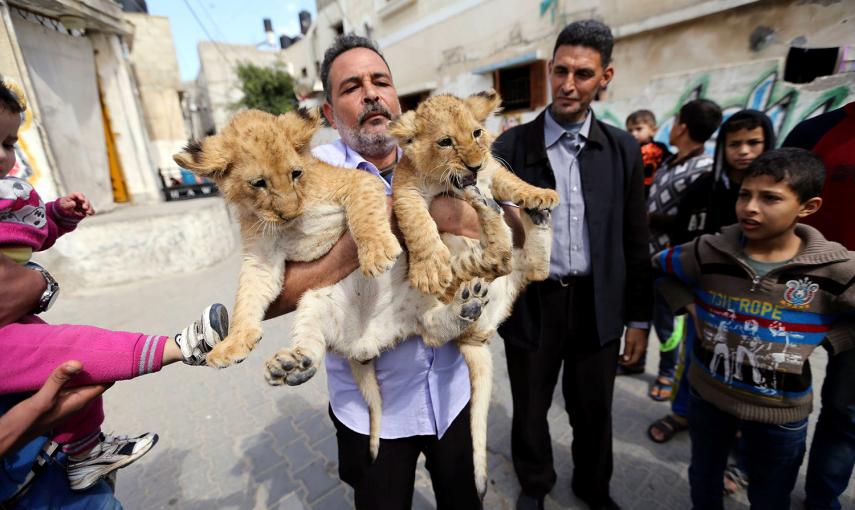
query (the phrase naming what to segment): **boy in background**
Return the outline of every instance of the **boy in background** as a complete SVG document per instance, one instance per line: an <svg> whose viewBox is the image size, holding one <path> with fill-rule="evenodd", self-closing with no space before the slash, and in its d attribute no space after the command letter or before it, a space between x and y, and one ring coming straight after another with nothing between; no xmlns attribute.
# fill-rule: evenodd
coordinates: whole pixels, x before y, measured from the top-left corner
<svg viewBox="0 0 855 510"><path fill-rule="evenodd" d="M811 374L808 359L813 350L824 342L837 354L855 345L855 286L848 285L855 276L855 255L839 244L827 241L817 230L798 222L820 209L825 170L819 158L801 149L779 149L764 153L750 165L742 183L736 206L737 225L725 227L720 235L705 235L692 242L669 249L655 256L653 264L666 274L659 288L674 310L688 310L695 323L695 332L686 340L694 342L689 377L690 383L689 426L692 442L692 456L689 471L692 503L695 509L723 509L723 474L736 430L743 434L749 479L748 498L753 508L790 508L789 499L805 452L808 415L812 408Z"/></svg>
<svg viewBox="0 0 855 510"><path fill-rule="evenodd" d="M636 140L640 145L644 170L644 179L645 193L649 192L656 170L666 158L672 156L668 148L664 143L654 141L654 137L658 128L655 116L650 110L641 109L633 112L626 119L626 129Z"/></svg>

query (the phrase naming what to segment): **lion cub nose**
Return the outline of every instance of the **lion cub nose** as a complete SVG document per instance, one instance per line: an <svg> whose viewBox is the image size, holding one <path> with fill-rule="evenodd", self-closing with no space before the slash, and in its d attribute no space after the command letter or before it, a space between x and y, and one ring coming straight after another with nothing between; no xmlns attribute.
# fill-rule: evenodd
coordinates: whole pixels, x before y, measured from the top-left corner
<svg viewBox="0 0 855 510"><path fill-rule="evenodd" d="M480 164L476 166L471 166L467 164L464 163L464 164L469 171L475 173L476 173L480 170L482 165Z"/></svg>

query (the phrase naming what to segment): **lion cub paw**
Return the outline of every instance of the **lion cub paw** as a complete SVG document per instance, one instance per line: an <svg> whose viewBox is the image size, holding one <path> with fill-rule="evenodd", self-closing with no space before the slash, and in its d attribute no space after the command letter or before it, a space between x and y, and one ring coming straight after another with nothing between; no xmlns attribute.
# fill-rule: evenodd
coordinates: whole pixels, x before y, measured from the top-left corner
<svg viewBox="0 0 855 510"><path fill-rule="evenodd" d="M409 266L409 277L411 285L423 293L429 295L442 295L447 287L451 285L452 279L452 274L450 262L450 254L447 247L443 245L441 250L436 250L433 256L418 260L410 259Z"/></svg>
<svg viewBox="0 0 855 510"><path fill-rule="evenodd" d="M461 284L460 288L454 297L453 305L457 312L457 316L467 322L474 322L479 319L484 309L489 302L487 298L488 290L488 284L480 278L475 278Z"/></svg>
<svg viewBox="0 0 855 510"><path fill-rule="evenodd" d="M363 243L358 249L358 256L361 269L364 275L371 277L377 276L391 269L402 252L402 249L397 239L394 235L390 234L384 237L380 242L368 243Z"/></svg>
<svg viewBox="0 0 855 510"><path fill-rule="evenodd" d="M546 209L550 210L557 206L559 202L559 197L556 191L551 189L539 189L537 192L527 193L521 197L521 206L528 209Z"/></svg>
<svg viewBox="0 0 855 510"><path fill-rule="evenodd" d="M235 331L214 347L206 356L206 365L218 368L225 368L231 365L242 362L248 355L261 338L262 334L261 330L251 330L245 332Z"/></svg>
<svg viewBox="0 0 855 510"><path fill-rule="evenodd" d="M284 384L292 386L299 385L309 380L317 371L314 360L309 356L303 353L300 348L283 348L267 361L265 367L265 378L270 385L277 386Z"/></svg>

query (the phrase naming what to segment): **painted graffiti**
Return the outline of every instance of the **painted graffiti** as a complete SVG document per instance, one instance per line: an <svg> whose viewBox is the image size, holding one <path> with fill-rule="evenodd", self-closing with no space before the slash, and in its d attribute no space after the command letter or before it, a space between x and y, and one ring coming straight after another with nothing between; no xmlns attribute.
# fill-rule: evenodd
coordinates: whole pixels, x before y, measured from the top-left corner
<svg viewBox="0 0 855 510"><path fill-rule="evenodd" d="M770 117L780 144L791 129L801 121L840 107L855 99L855 72L818 79L813 84L797 85L785 82L781 78L782 70L780 61L767 61L704 72L656 79L636 97L625 101L604 102L593 106L600 119L623 128L626 116L633 111L642 108L649 109L657 115L658 127L655 139L666 144L675 118L682 104L697 98L706 98L715 101L722 107L725 118L742 109L748 108L762 111ZM714 137L706 146L711 153L714 148Z"/></svg>

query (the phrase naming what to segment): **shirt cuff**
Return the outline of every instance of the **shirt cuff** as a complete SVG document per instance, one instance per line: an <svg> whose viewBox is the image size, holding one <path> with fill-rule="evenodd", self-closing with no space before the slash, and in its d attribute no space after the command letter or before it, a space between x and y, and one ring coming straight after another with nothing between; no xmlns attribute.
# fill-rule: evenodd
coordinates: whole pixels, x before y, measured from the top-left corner
<svg viewBox="0 0 855 510"><path fill-rule="evenodd" d="M647 330L651 327L649 322L641 321L631 321L627 323L626 322L626 327L629 328L643 329Z"/></svg>

